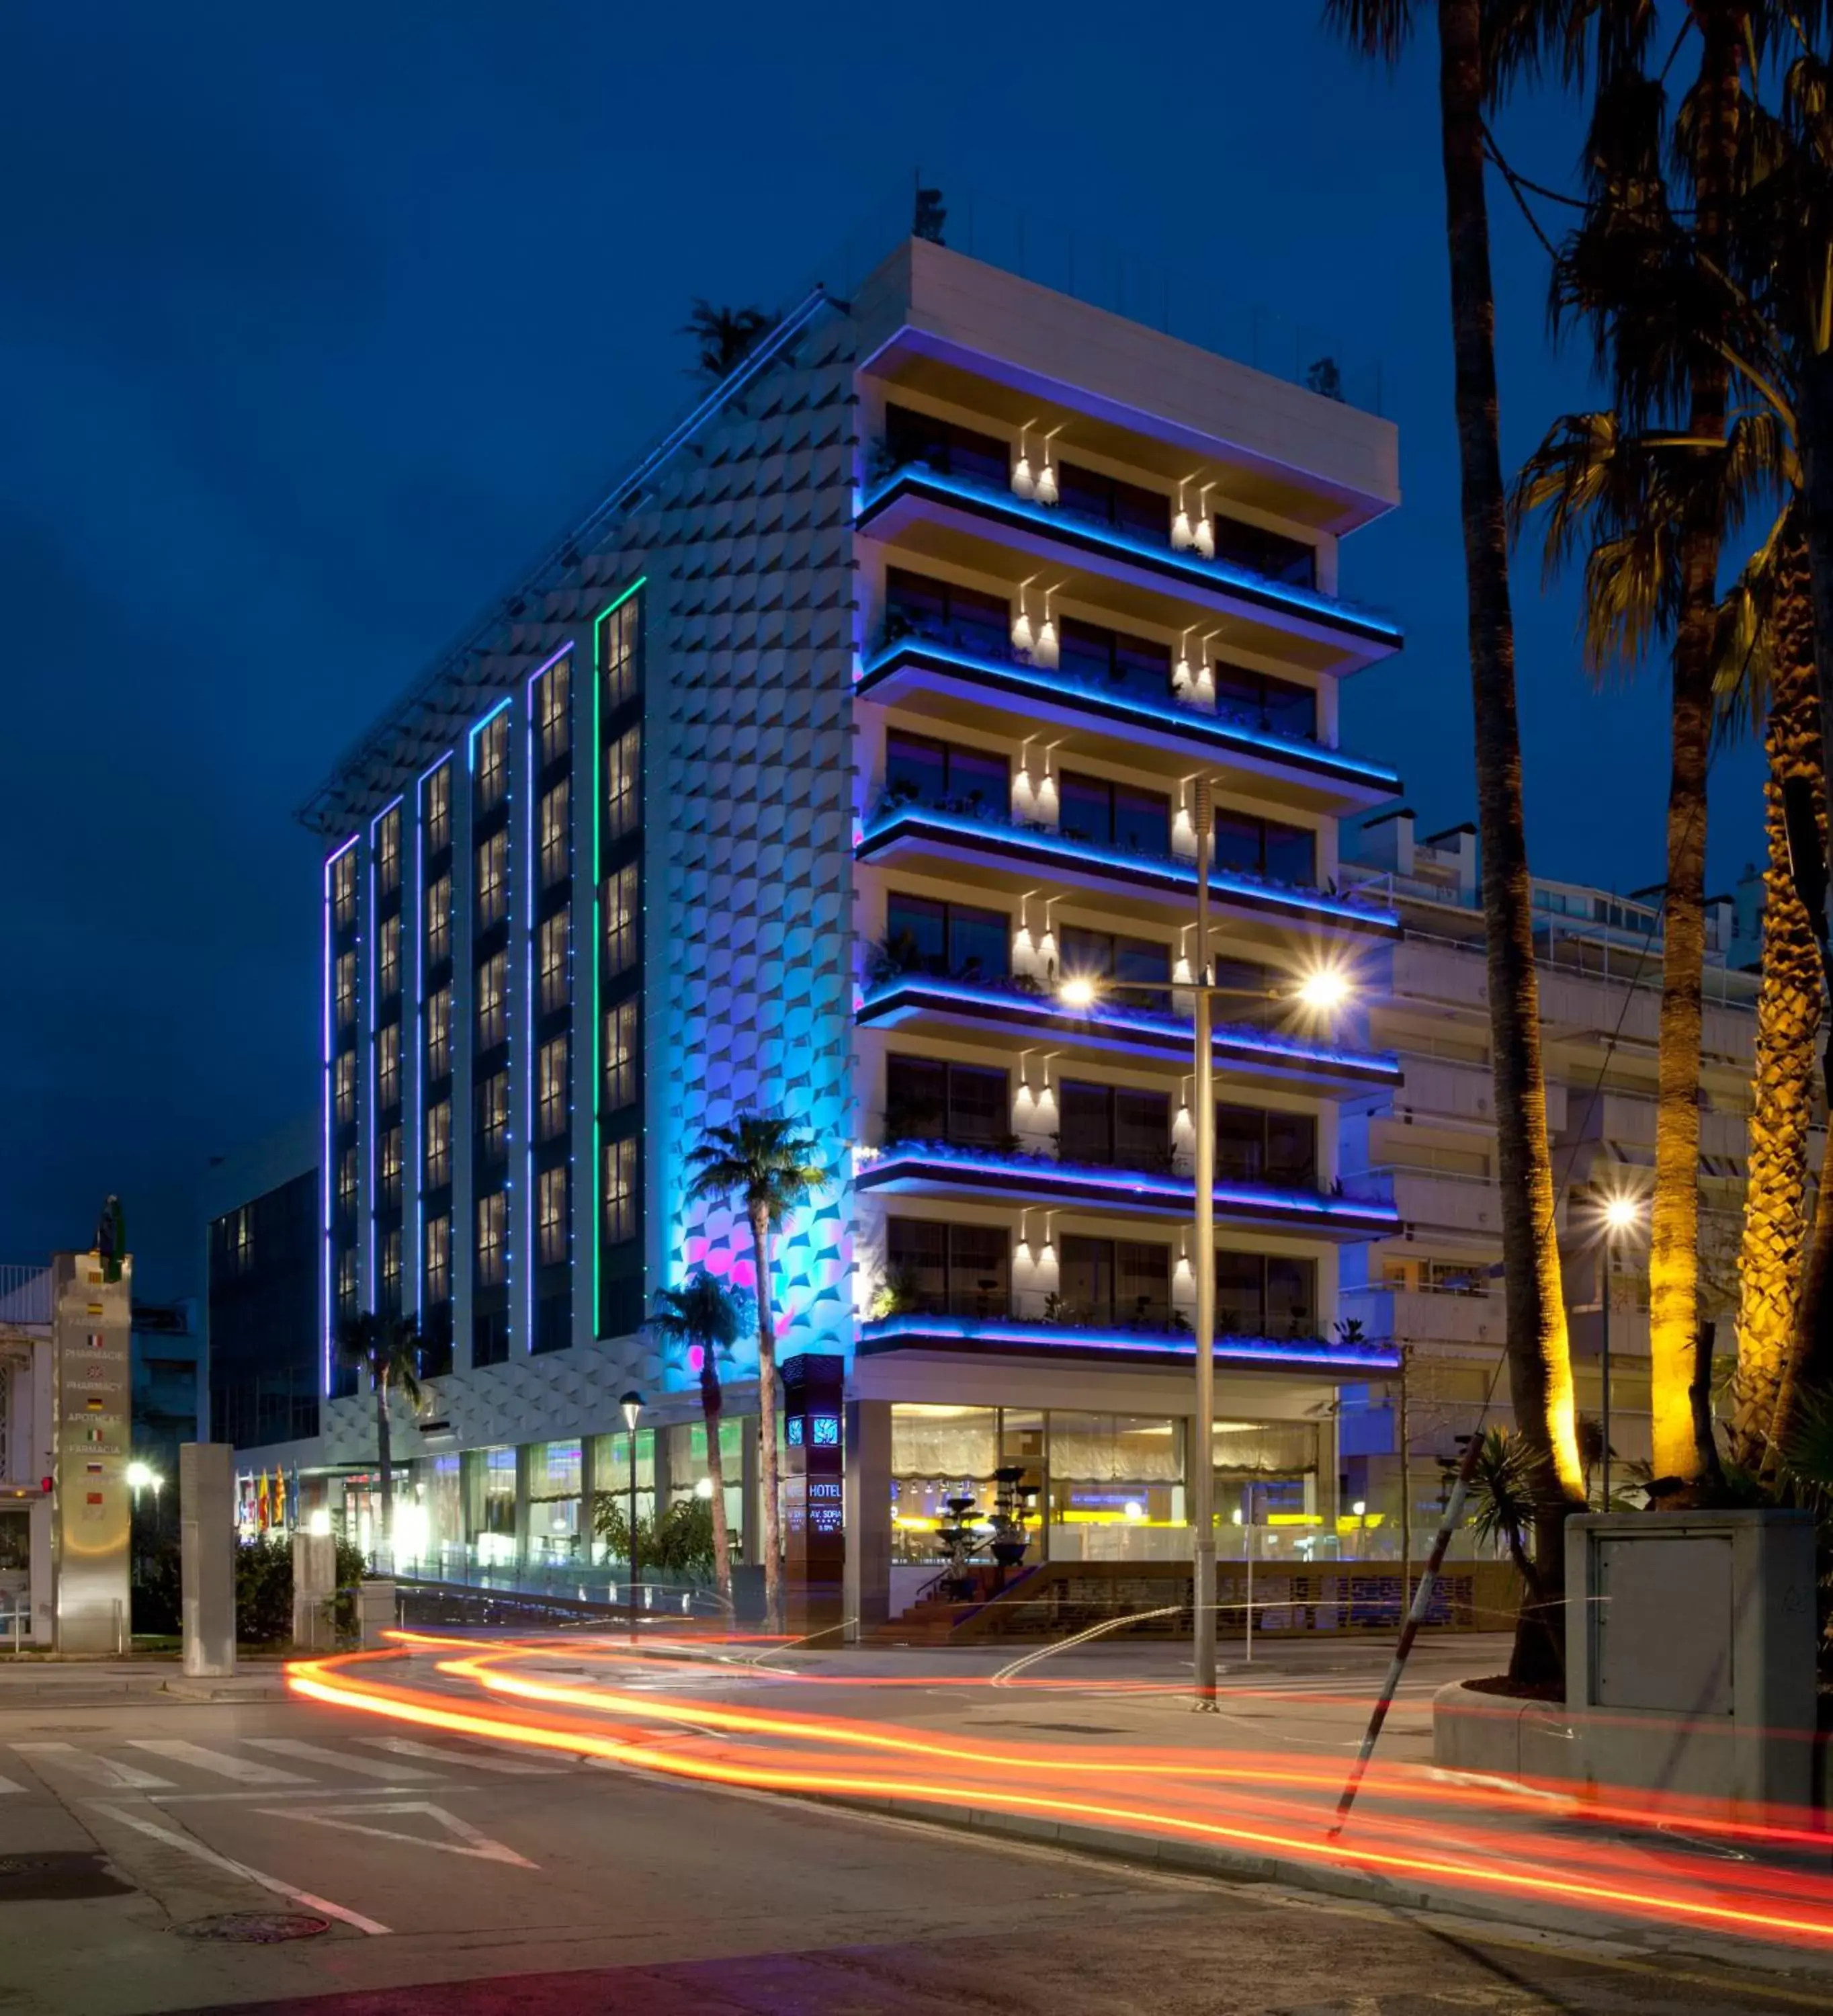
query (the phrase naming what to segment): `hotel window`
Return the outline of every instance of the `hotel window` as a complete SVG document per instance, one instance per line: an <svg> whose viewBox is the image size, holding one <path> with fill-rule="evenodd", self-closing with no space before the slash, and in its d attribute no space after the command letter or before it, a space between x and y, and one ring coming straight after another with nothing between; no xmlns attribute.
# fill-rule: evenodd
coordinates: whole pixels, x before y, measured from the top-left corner
<svg viewBox="0 0 1833 2016"><path fill-rule="evenodd" d="M945 1141L959 1145L996 1147L1012 1136L1010 1081L1007 1071L894 1054L888 1059L884 1127L886 1140Z"/></svg>
<svg viewBox="0 0 1833 2016"><path fill-rule="evenodd" d="M389 1229L382 1240L380 1256L381 1297L384 1308L391 1312L398 1312L400 1306L402 1266L402 1233L399 1227Z"/></svg>
<svg viewBox="0 0 1833 2016"><path fill-rule="evenodd" d="M613 708L634 698L639 689L639 599L634 594L619 607L607 614L599 623L598 653L603 675L605 705Z"/></svg>
<svg viewBox="0 0 1833 2016"><path fill-rule="evenodd" d="M377 898L386 898L399 889L401 879L401 813L398 806L381 816L375 829L375 866Z"/></svg>
<svg viewBox="0 0 1833 2016"><path fill-rule="evenodd" d="M348 1027L355 1021L357 1013L357 989L358 958L355 949L340 954L336 963L334 988L337 1023L340 1028Z"/></svg>
<svg viewBox="0 0 1833 2016"><path fill-rule="evenodd" d="M477 1042L479 1050L486 1052L507 1040L506 953L493 954L477 971Z"/></svg>
<svg viewBox="0 0 1833 2016"><path fill-rule="evenodd" d="M1316 1121L1312 1115L1217 1103L1215 1167L1218 1181L1241 1181L1290 1189L1316 1190L1317 1179Z"/></svg>
<svg viewBox="0 0 1833 2016"><path fill-rule="evenodd" d="M377 1031L376 1039L377 1103L384 1110L398 1104L401 1099L401 1031L398 1024L388 1024Z"/></svg>
<svg viewBox="0 0 1833 2016"><path fill-rule="evenodd" d="M358 1257L355 1250L347 1250L338 1255L336 1291L337 1312L340 1318L347 1318L355 1313L357 1298L358 1276Z"/></svg>
<svg viewBox="0 0 1833 2016"><path fill-rule="evenodd" d="M344 1051L336 1060L333 1074L334 1114L337 1125L353 1124L356 1116L356 1057L354 1051Z"/></svg>
<svg viewBox="0 0 1833 2016"><path fill-rule="evenodd" d="M332 887L334 924L339 931L350 927L355 921L357 901L358 868L355 848L351 844L336 860L332 870Z"/></svg>
<svg viewBox="0 0 1833 2016"><path fill-rule="evenodd" d="M887 1273L909 1292L920 1312L988 1317L1007 1314L1010 1284L1010 1233L1006 1227L955 1224L892 1217L887 1222Z"/></svg>
<svg viewBox="0 0 1833 2016"><path fill-rule="evenodd" d="M1059 505L1064 510L1111 526L1128 535L1153 545L1169 545L1172 501L1169 495L1068 463L1058 465Z"/></svg>
<svg viewBox="0 0 1833 2016"><path fill-rule="evenodd" d="M1317 1324L1316 1262L1309 1259L1219 1250L1216 1253L1216 1326L1219 1334L1292 1337L1316 1334Z"/></svg>
<svg viewBox="0 0 1833 2016"><path fill-rule="evenodd" d="M1171 947L1162 941L1140 939L1065 924L1057 931L1061 962L1064 975L1143 983L1169 983L1172 972ZM1164 1010L1165 997L1133 996L1132 1006Z"/></svg>
<svg viewBox="0 0 1833 2016"><path fill-rule="evenodd" d="M615 840L636 830L640 817L641 726L635 726L605 747L605 839Z"/></svg>
<svg viewBox="0 0 1833 2016"><path fill-rule="evenodd" d="M353 1148L344 1151L338 1158L337 1173L336 1196L338 1211L341 1216L353 1213L356 1207L358 1183L358 1159L357 1151Z"/></svg>
<svg viewBox="0 0 1833 2016"><path fill-rule="evenodd" d="M569 785L564 777L540 801L539 871L542 886L547 888L565 880L570 872Z"/></svg>
<svg viewBox="0 0 1833 2016"><path fill-rule="evenodd" d="M567 752L570 746L569 713L571 657L562 658L541 676L536 690L535 710L541 763L546 766Z"/></svg>
<svg viewBox="0 0 1833 2016"><path fill-rule="evenodd" d="M1313 689L1222 661L1215 661L1212 668L1217 715L1261 730L1297 739L1314 740L1317 732L1317 693Z"/></svg>
<svg viewBox="0 0 1833 2016"><path fill-rule="evenodd" d="M1171 1319L1171 1258L1169 1244L1111 1240L1064 1234L1060 1241L1060 1303L1068 1319L1168 1327Z"/></svg>
<svg viewBox="0 0 1833 2016"><path fill-rule="evenodd" d="M452 1179L451 1120L452 1109L449 1100L444 1100L428 1108L426 1115L425 1138L425 1186L429 1190L446 1187Z"/></svg>
<svg viewBox="0 0 1833 2016"><path fill-rule="evenodd" d="M379 998L384 1002L398 995L401 986L401 960L402 921L398 913L381 920L377 927L377 981Z"/></svg>
<svg viewBox="0 0 1833 2016"><path fill-rule="evenodd" d="M1005 913L893 892L888 898L887 947L901 970L971 980L1004 979L1010 975L1012 931L1010 918Z"/></svg>
<svg viewBox="0 0 1833 2016"><path fill-rule="evenodd" d="M606 880L603 918L605 974L609 978L634 968L639 959L639 868L632 862Z"/></svg>
<svg viewBox="0 0 1833 2016"><path fill-rule="evenodd" d="M452 988L448 985L437 989L428 998L427 1006L427 1068L429 1078L437 1080L448 1075L452 1069Z"/></svg>
<svg viewBox="0 0 1833 2016"><path fill-rule="evenodd" d="M938 473L981 484L1004 491L1009 488L1012 463L1011 446L1005 440L899 405L888 405L885 413L886 448L894 466L919 462Z"/></svg>
<svg viewBox="0 0 1833 2016"><path fill-rule="evenodd" d="M477 849L477 929L484 932L501 921L507 914L509 895L508 834L506 828L490 836Z"/></svg>
<svg viewBox="0 0 1833 2016"><path fill-rule="evenodd" d="M441 875L427 889L426 901L426 957L428 965L436 965L452 956L452 886L450 875Z"/></svg>
<svg viewBox="0 0 1833 2016"><path fill-rule="evenodd" d="M225 1222L228 1229L228 1241L235 1271L238 1275L249 1272L254 1265L253 1207L243 1206L229 1215Z"/></svg>
<svg viewBox="0 0 1833 2016"><path fill-rule="evenodd" d="M379 1147L378 1169L382 1205L386 1208L398 1208L401 1205L404 1131L398 1123L383 1131Z"/></svg>
<svg viewBox="0 0 1833 2016"><path fill-rule="evenodd" d="M635 1239L637 1233L637 1197L638 1141L632 1137L608 1143L604 1151L604 1239L611 1245L627 1243Z"/></svg>
<svg viewBox="0 0 1833 2016"><path fill-rule="evenodd" d="M568 1172L564 1165L539 1172L537 1186L538 1253L540 1264L549 1265L564 1261L567 1256L567 1198Z"/></svg>
<svg viewBox="0 0 1833 2016"><path fill-rule="evenodd" d="M634 999L621 1003L607 1013L604 1020L604 1110L614 1112L636 1104L640 1059L639 1045L639 1001Z"/></svg>
<svg viewBox="0 0 1833 2016"><path fill-rule="evenodd" d="M887 574L886 643L913 634L982 656L1006 657L1010 652L1011 611L1006 596L988 595L893 567Z"/></svg>
<svg viewBox="0 0 1833 2016"><path fill-rule="evenodd" d="M1011 801L1010 759L1003 754L982 751L893 729L887 734L885 787L887 800L992 813L1003 819L1009 815Z"/></svg>
<svg viewBox="0 0 1833 2016"><path fill-rule="evenodd" d="M1119 850L1164 856L1170 851L1171 806L1168 795L1080 772L1062 771L1058 775L1058 828L1064 836Z"/></svg>
<svg viewBox="0 0 1833 2016"><path fill-rule="evenodd" d="M570 995L568 963L570 911L564 907L542 921L538 934L538 964L539 985L539 1012L545 1017L567 1006Z"/></svg>
<svg viewBox="0 0 1833 2016"><path fill-rule="evenodd" d="M425 1229L426 1252L425 1258L426 1298L429 1304L441 1304L451 1299L451 1220L442 1215L427 1220Z"/></svg>
<svg viewBox="0 0 1833 2016"><path fill-rule="evenodd" d="M537 1082L538 1089L536 1124L537 1138L543 1142L560 1137L566 1132L569 1099L569 1037L563 1035L543 1045L538 1052Z"/></svg>
<svg viewBox="0 0 1833 2016"><path fill-rule="evenodd" d="M1308 887L1316 883L1316 834L1312 831L1217 806L1215 812L1214 857L1216 866Z"/></svg>
<svg viewBox="0 0 1833 2016"><path fill-rule="evenodd" d="M501 1286L506 1278L506 1264L507 1197L500 1191L478 1198L477 1208L476 1278L479 1287Z"/></svg>
<svg viewBox="0 0 1833 2016"><path fill-rule="evenodd" d="M474 758L477 783L477 803L480 811L489 811L503 801L506 795L509 723L506 707L498 711L476 734Z"/></svg>
<svg viewBox="0 0 1833 2016"><path fill-rule="evenodd" d="M426 845L429 851L436 854L451 844L451 767L449 761L443 762L423 781L423 805Z"/></svg>
<svg viewBox="0 0 1833 2016"><path fill-rule="evenodd" d="M1065 616L1060 624L1060 670L1075 679L1162 704L1170 696L1172 666L1170 646Z"/></svg>
<svg viewBox="0 0 1833 2016"><path fill-rule="evenodd" d="M492 1074L477 1087L476 1093L476 1128L484 1160L494 1161L502 1159L507 1154L509 1117L509 1080L507 1073L501 1071Z"/></svg>
<svg viewBox="0 0 1833 2016"><path fill-rule="evenodd" d="M1061 1161L1097 1164L1141 1171L1167 1172L1171 1161L1170 1103L1167 1094L1063 1079L1058 1087L1059 1150Z"/></svg>

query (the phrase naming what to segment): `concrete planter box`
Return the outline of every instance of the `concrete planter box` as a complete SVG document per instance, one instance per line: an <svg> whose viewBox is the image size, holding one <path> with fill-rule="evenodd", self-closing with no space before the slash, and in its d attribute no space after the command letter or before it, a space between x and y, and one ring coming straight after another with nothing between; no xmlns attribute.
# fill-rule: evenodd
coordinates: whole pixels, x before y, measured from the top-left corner
<svg viewBox="0 0 1833 2016"><path fill-rule="evenodd" d="M1815 1578L1812 1521L1802 1512L1756 1510L1673 1514L1584 1515L1567 1526L1568 1683L1565 1704L1521 1700L1453 1685L1435 1697L1434 1762L1442 1768L1512 1779L1560 1782L1581 1798L1615 1788L1709 1799L1734 1816L1756 1817L1777 1805L1805 1809L1816 1803Z"/></svg>

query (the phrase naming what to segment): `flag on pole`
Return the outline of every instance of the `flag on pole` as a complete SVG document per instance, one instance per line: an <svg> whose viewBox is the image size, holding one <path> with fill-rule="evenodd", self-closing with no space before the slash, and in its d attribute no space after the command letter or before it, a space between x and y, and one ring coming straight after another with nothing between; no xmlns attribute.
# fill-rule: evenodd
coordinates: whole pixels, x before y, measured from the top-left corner
<svg viewBox="0 0 1833 2016"><path fill-rule="evenodd" d="M257 1493L257 1523L261 1531L266 1532L270 1524L271 1500L269 1479L265 1467L259 1477Z"/></svg>
<svg viewBox="0 0 1833 2016"><path fill-rule="evenodd" d="M288 1499L286 1474L283 1467L276 1469L274 1481L273 1522L277 1528L284 1528L287 1525Z"/></svg>

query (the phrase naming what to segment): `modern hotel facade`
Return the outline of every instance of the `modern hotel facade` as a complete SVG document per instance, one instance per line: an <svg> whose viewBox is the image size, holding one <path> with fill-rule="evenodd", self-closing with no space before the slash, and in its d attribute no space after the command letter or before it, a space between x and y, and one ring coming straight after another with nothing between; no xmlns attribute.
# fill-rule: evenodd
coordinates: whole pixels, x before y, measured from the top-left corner
<svg viewBox="0 0 1833 2016"><path fill-rule="evenodd" d="M992 1503L998 1471L1021 1475L1033 1559L1177 1558L1191 1453L1191 1032L1196 785L1213 791L1212 953L1225 987L1216 1039L1219 1502L1329 1548L1337 1520L1336 1388L1392 1369L1393 1348L1340 1335L1341 1255L1399 1229L1393 1204L1342 1183L1342 1109L1399 1084L1399 1065L1369 1045L1363 998L1383 988L1399 923L1384 903L1338 894L1338 822L1391 797L1398 778L1338 744L1339 682L1399 649L1395 626L1338 596L1339 540L1398 503L1396 434L1386 422L915 238L846 293L814 291L343 759L304 814L323 840L319 1432L268 1450L357 1532L369 1516L373 1408L334 1350L340 1323L360 1309L416 1316L426 1343L427 1399L395 1431L409 1523L394 1548L423 1562L587 1561L592 1495L626 1482L620 1395L646 1397L636 1456L646 1504L689 1492L704 1473L696 1368L656 1348L642 1327L656 1291L699 1266L752 1286L748 1228L731 1208L690 1199L689 1154L704 1129L751 1107L788 1114L819 1143L837 1179L783 1229L775 1284L780 1358L839 1361L844 1445L848 1615L880 1618L935 1568L933 1525L951 1496ZM727 1378L732 1514L754 1543L755 1353L741 1345ZM1359 990L1333 1025L1308 1020L1288 997L1320 966L1344 970ZM1063 1005L1065 977L1107 982L1092 1010Z"/></svg>

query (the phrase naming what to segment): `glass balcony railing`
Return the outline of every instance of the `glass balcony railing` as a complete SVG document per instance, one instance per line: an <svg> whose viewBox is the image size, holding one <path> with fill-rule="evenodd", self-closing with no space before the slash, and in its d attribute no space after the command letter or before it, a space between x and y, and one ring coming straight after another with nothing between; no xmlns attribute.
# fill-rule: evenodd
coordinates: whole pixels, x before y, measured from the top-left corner
<svg viewBox="0 0 1833 2016"><path fill-rule="evenodd" d="M1168 685L1162 694L1080 672L1072 666L1043 664L996 635L961 626L933 630L890 624L858 676L855 689L864 697L898 668L916 663L985 682L1019 699L1078 703L1118 725L1177 733L1207 747L1277 758L1390 794L1400 790L1400 776L1389 767L1352 756L1310 736L1274 730L1262 713L1219 700L1208 705L1181 697Z"/></svg>
<svg viewBox="0 0 1833 2016"><path fill-rule="evenodd" d="M1182 585L1247 601L1268 610L1329 624L1385 651L1399 649L1403 632L1391 618L1313 589L1277 579L1219 553L1214 559L1172 543L1169 499L1163 542L1063 506L1042 503L989 482L940 472L923 459L895 460L880 444L855 517L862 531L901 496L920 495L1019 530L1041 530L1089 553L1148 567Z"/></svg>
<svg viewBox="0 0 1833 2016"><path fill-rule="evenodd" d="M916 1310L880 1317L859 1325L859 1346L863 1353L925 1346L972 1345L989 1349L1192 1355L1194 1339L1187 1324L1109 1323L1093 1320L1035 1319L989 1313L929 1313ZM1215 1349L1220 1363L1263 1364L1330 1373L1393 1371L1399 1365L1399 1353L1392 1342L1363 1338L1345 1341L1313 1335L1279 1337L1223 1333L1219 1328Z"/></svg>

